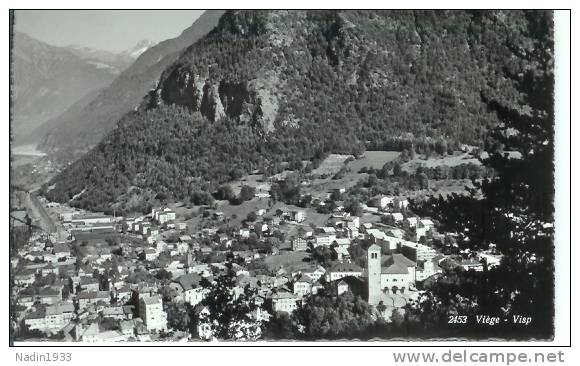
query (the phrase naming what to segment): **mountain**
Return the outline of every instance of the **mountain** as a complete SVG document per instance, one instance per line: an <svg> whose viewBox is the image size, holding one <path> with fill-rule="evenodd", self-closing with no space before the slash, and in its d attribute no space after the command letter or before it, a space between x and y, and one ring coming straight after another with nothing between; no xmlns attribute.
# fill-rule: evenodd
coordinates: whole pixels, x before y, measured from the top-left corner
<svg viewBox="0 0 580 366"><path fill-rule="evenodd" d="M103 68L109 68L113 72L118 75L127 68L135 61L136 57L133 57L125 51L120 53L116 53L102 50L99 50L83 46L73 45L65 47L70 51L89 63L92 63Z"/></svg>
<svg viewBox="0 0 580 366"><path fill-rule="evenodd" d="M125 54L136 55L148 46L147 50L140 54L134 63L117 77L112 84L100 92L96 97L80 108L71 108L48 122L44 128L44 134L39 146L41 150L61 155L70 160L79 151L86 151L91 147L95 145L109 132L114 129L121 117L138 106L143 98L150 90L155 88L161 73L177 59L181 51L209 33L216 25L223 11L214 10L204 12L192 25L175 38L161 42L151 48L149 41L141 42Z"/></svg>
<svg viewBox="0 0 580 366"><path fill-rule="evenodd" d="M95 49L88 47L76 45L67 46L66 48L84 60L100 65L103 67L108 67L116 70L117 74L119 74L126 69L143 53L156 44L154 42L147 40L141 40L131 48L118 53Z"/></svg>
<svg viewBox="0 0 580 366"><path fill-rule="evenodd" d="M37 128L46 121L59 115L80 98L111 83L118 76L119 70L109 66L81 56L70 48L52 46L31 37L23 33L15 32L12 40L11 61L12 131L15 145L35 141L34 134Z"/></svg>
<svg viewBox="0 0 580 366"><path fill-rule="evenodd" d="M520 55L534 51L534 17L552 16L550 12L486 11L227 11L212 32L186 49L162 74L157 85L143 100L139 107L124 116L116 129L86 155L68 167L44 188L49 199L93 210L145 210L160 201L187 199L201 191L212 192L217 186L258 168L266 170L283 162L318 161L329 153L362 154L365 149L414 150L419 153L445 153L465 143L486 147L490 142L486 131L500 122L488 106L489 101L517 107L520 98L514 84L505 74L516 75L529 66Z"/></svg>
<svg viewBox="0 0 580 366"><path fill-rule="evenodd" d="M131 49L124 51L123 54L133 59L137 58L146 51L150 48L154 46L155 44L154 42L147 40L141 40Z"/></svg>

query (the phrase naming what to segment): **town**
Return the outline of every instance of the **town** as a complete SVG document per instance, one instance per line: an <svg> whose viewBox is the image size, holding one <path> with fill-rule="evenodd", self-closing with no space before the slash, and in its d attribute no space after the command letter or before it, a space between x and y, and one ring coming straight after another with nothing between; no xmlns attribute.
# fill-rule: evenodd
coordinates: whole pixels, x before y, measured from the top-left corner
<svg viewBox="0 0 580 366"><path fill-rule="evenodd" d="M179 204L151 208L150 213L122 216L88 212L35 197L35 213L51 223L42 229L25 224L26 210L14 224L31 233L28 239L11 257L13 325L19 340L45 339L83 342L211 340L215 338L209 319L211 310L204 301L220 277L231 275L235 282L232 291L234 300L250 288L255 295L252 299L253 309L247 317L260 326L248 339L262 339L262 329L275 314L292 314L320 292L333 297L349 295L360 297L374 309L374 316L388 322L405 311L405 307L419 301L424 283L437 280L448 270L480 271L500 264L501 258L493 244L481 251L459 250L457 243L459 233L439 232L436 218L422 217L412 213L407 196L377 195L367 202L345 207L342 198L349 193L347 188L332 189L318 197L318 206L332 203L332 211L307 209L288 204L271 204L271 189L245 189L253 194L243 205L268 202L266 207L250 211L245 218L229 217L214 206L201 206L203 221L195 226ZM188 324L182 325L185 309L192 309Z"/></svg>

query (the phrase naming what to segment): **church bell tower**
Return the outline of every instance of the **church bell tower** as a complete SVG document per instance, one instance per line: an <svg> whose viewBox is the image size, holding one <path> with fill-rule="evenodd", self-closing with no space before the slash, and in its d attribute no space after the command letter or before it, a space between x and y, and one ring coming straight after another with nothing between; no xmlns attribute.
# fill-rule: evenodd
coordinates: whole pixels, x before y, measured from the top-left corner
<svg viewBox="0 0 580 366"><path fill-rule="evenodd" d="M381 249L379 245L373 244L368 248L367 252L367 256L368 288L368 303L375 306L380 302L381 294Z"/></svg>

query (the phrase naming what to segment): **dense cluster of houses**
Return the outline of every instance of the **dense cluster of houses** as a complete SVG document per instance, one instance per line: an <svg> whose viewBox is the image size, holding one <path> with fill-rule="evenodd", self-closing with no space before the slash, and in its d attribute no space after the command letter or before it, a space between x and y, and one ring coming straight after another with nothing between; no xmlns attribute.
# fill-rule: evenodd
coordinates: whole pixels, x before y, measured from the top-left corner
<svg viewBox="0 0 580 366"><path fill-rule="evenodd" d="M417 294L417 283L437 276L443 272L442 266L453 260L438 251L431 243L432 239L440 237L432 220L404 214L408 201L400 198L378 197L376 207L363 206L364 214L359 217L349 214L341 206L332 212L324 226L304 225L309 220L305 210L288 209L269 216L266 209L257 209L255 219L232 231L220 231L220 212L213 213L217 225L192 233L174 210L167 207L153 208L150 214L125 217L108 216L101 213L82 213L60 207L60 224L69 234L65 241L59 237L35 234L11 261L13 277L12 300L14 309L13 326L29 337L51 336L71 341L102 341L153 340L169 334L176 337L208 339L212 338L211 327L206 323L197 321L194 335L173 332L168 306L172 303L178 306L190 304L199 320L208 316L210 309L203 305L212 283L228 271L224 253L235 256L230 270L235 276L234 294L239 297L248 287L256 293L255 303L260 306L249 316L257 321L267 321L274 312L294 312L305 301L322 291L330 291L335 297L349 291L364 297L373 305L382 303L391 309L404 306L408 300ZM329 248L335 256L331 264L323 266L315 261L304 262L297 266L270 266L268 271L258 271L255 263L264 263L271 257L286 256L294 252L310 252L320 247ZM491 250L479 253L467 253L464 260L455 259L454 264L468 270L482 270L482 261L491 266L498 264L501 258ZM254 237L263 240L273 236L276 231L289 234L282 243L268 251L258 249L234 250L235 243ZM351 254L353 247L366 242L366 266L360 266ZM218 259L206 260L209 254L216 254Z"/></svg>

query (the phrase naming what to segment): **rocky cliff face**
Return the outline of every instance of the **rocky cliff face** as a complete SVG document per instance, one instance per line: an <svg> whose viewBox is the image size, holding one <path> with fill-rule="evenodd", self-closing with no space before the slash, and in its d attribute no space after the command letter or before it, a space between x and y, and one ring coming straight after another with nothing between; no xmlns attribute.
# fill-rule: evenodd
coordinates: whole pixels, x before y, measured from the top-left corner
<svg viewBox="0 0 580 366"><path fill-rule="evenodd" d="M264 91L264 84L258 80L253 80L249 82L237 82L225 80L214 82L206 76L202 76L197 74L193 75L189 72L182 73L175 71L165 81L162 88L155 90L151 107L162 103L179 105L186 107L193 112L199 112L211 122L226 117L241 123L262 125L267 130L271 131L273 122L276 114L271 112L264 117L262 105L268 103L272 103L270 95Z"/></svg>
<svg viewBox="0 0 580 366"><path fill-rule="evenodd" d="M240 36L244 39L228 57L240 57L237 61L244 70L236 74L233 69L225 73L221 65L223 61L209 58L205 64L199 63L196 57L192 56L198 47L190 47L174 66L163 74L156 90L152 91L149 107L162 104L185 106L192 112L199 112L210 121L214 122L220 118L226 117L236 122L257 127L264 133L275 131L275 121L278 116L279 99L282 95L278 91L284 88L284 83L279 79L277 71L258 63L254 70L246 70L254 57L259 56L270 66L272 59L279 57L276 53L292 43L294 27L284 28L289 18L303 18L307 14L303 12L290 12L286 14L271 12L242 12L232 11L225 14L214 31L205 39L205 44L216 42L226 42L229 36ZM267 50L261 47L271 48L272 54L268 55ZM244 59L249 53L250 59Z"/></svg>

